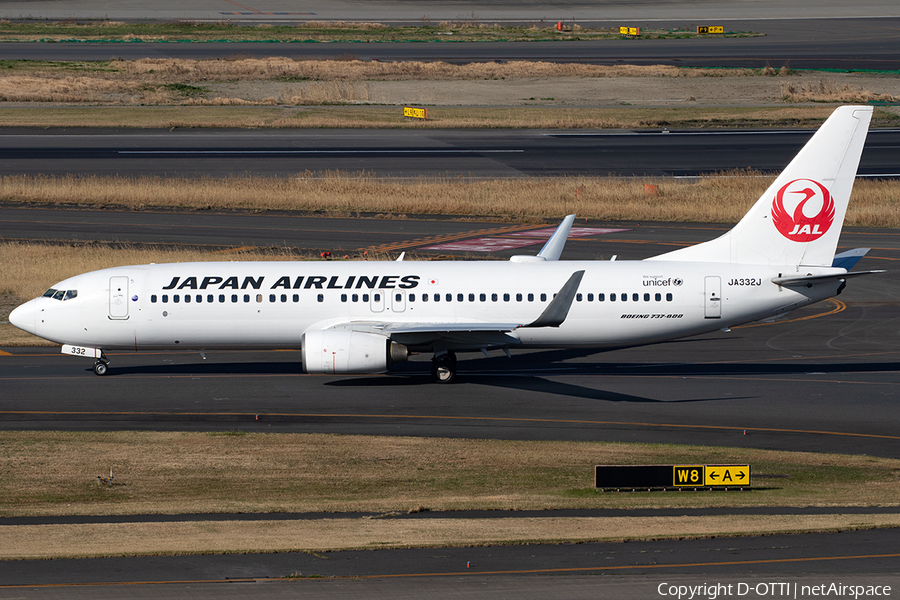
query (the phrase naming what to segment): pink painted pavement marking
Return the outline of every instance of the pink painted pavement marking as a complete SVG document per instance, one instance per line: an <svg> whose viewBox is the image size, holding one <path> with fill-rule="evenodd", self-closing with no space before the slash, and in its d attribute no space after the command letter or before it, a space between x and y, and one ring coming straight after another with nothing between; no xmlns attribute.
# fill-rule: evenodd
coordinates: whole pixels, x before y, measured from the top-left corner
<svg viewBox="0 0 900 600"><path fill-rule="evenodd" d="M583 237L628 231L628 229L608 228L572 227L568 237ZM549 238L555 230L555 228L546 228L548 229L530 230L508 234L506 235L518 237L538 237Z"/></svg>
<svg viewBox="0 0 900 600"><path fill-rule="evenodd" d="M506 234L506 237L496 238L489 237L455 241L421 248L425 250L448 250L478 252L493 252L518 248L541 243L544 238L549 238L556 228L539 229ZM574 227L570 230L569 237L585 237L627 231L627 229Z"/></svg>
<svg viewBox="0 0 900 600"><path fill-rule="evenodd" d="M523 247L540 243L534 239L491 238L473 238L475 239L462 240L431 246L424 247L421 249L436 250L451 250L464 251L493 252Z"/></svg>

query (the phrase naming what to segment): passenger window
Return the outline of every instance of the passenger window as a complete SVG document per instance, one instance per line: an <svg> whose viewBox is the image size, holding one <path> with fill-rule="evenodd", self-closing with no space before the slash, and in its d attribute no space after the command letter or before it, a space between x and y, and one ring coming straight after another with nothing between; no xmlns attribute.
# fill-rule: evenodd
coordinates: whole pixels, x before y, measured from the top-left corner
<svg viewBox="0 0 900 600"><path fill-rule="evenodd" d="M533 302L534 300L534 294L532 293L528 293L527 298L528 302Z"/></svg>
<svg viewBox="0 0 900 600"><path fill-rule="evenodd" d="M425 294L422 294L422 301L424 302L428 302L429 300L429 296L427 293L423 293ZM435 297L435 301L438 301L439 297L440 296L436 294Z"/></svg>
<svg viewBox="0 0 900 600"><path fill-rule="evenodd" d="M294 303L298 303L299 301L299 294L293 294L292 299L292 300Z"/></svg>
<svg viewBox="0 0 900 600"><path fill-rule="evenodd" d="M287 301L287 296L286 294L282 294L280 297L280 301L283 303L286 303Z"/></svg>
<svg viewBox="0 0 900 600"><path fill-rule="evenodd" d="M381 295L377 293L375 295L374 293L373 300L376 302L380 302L381 300ZM321 298L321 293L320 296Z"/></svg>
<svg viewBox="0 0 900 600"><path fill-rule="evenodd" d="M604 302L605 300L605 294L603 293L598 293L597 298L599 303L600 302Z"/></svg>
<svg viewBox="0 0 900 600"><path fill-rule="evenodd" d="M173 294L173 303L179 303L180 301L180 296L179 294L175 294L174 296Z"/></svg>
<svg viewBox="0 0 900 600"><path fill-rule="evenodd" d="M469 296L469 302L474 302L475 300L475 295L474 293L470 293Z"/></svg>
<svg viewBox="0 0 900 600"><path fill-rule="evenodd" d="M369 302L369 294L363 294L362 297L362 301L365 302Z"/></svg>
<svg viewBox="0 0 900 600"><path fill-rule="evenodd" d="M238 295L236 294L232 294L231 299L232 303L237 303L238 301Z"/></svg>
<svg viewBox="0 0 900 600"><path fill-rule="evenodd" d="M667 293L666 296L666 301L671 301L673 300L673 296L671 293Z"/></svg>
<svg viewBox="0 0 900 600"><path fill-rule="evenodd" d="M401 302L402 300L402 294L400 293L396 293L395 296L395 301L397 302Z"/></svg>
<svg viewBox="0 0 900 600"><path fill-rule="evenodd" d="M214 301L214 295L210 294L208 295L207 296L207 302L209 303L213 303ZM224 300L224 297L221 299Z"/></svg>
<svg viewBox="0 0 900 600"><path fill-rule="evenodd" d="M576 301L581 302L582 300L582 295L581 293L577 293L576 296Z"/></svg>
<svg viewBox="0 0 900 600"><path fill-rule="evenodd" d="M203 297L201 294L197 294L195 298L196 302L198 303L202 303L203 299Z"/></svg>
<svg viewBox="0 0 900 600"><path fill-rule="evenodd" d="M632 300L636 302L639 301L640 297L641 296L637 293L633 293L632 296Z"/></svg>
<svg viewBox="0 0 900 600"><path fill-rule="evenodd" d="M188 294L186 294L184 298L186 304L191 302L191 296Z"/></svg>
<svg viewBox="0 0 900 600"><path fill-rule="evenodd" d="M250 301L250 295L248 294L244 294L243 296L243 300L245 303L249 303Z"/></svg>
<svg viewBox="0 0 900 600"><path fill-rule="evenodd" d="M517 293L516 296L516 300L517 302L521 302L523 300L523 296L521 293Z"/></svg>
<svg viewBox="0 0 900 600"><path fill-rule="evenodd" d="M540 296L541 303L542 302L546 302L547 298L547 295L544 293L543 292Z"/></svg>
<svg viewBox="0 0 900 600"><path fill-rule="evenodd" d="M162 295L162 302L164 303L168 303L168 295L164 295L166 294Z"/></svg>
<svg viewBox="0 0 900 600"><path fill-rule="evenodd" d="M341 302L347 302L348 297L347 294L341 294Z"/></svg>
<svg viewBox="0 0 900 600"><path fill-rule="evenodd" d="M611 302L615 302L617 298L617 296L615 293L611 293L610 296L610 300Z"/></svg>
<svg viewBox="0 0 900 600"><path fill-rule="evenodd" d="M650 295L649 293L645 293L644 296L644 301L650 302Z"/></svg>
<svg viewBox="0 0 900 600"><path fill-rule="evenodd" d="M410 302L414 302L415 300L415 294L411 293L410 293L408 298ZM423 297L427 297L427 295L423 295Z"/></svg>
<svg viewBox="0 0 900 600"><path fill-rule="evenodd" d="M589 302L593 302L594 298L594 297L593 293L588 293L587 296L587 301Z"/></svg>
<svg viewBox="0 0 900 600"><path fill-rule="evenodd" d="M269 302L274 303L276 302L277 298L275 294L270 294L269 297Z"/></svg>
<svg viewBox="0 0 900 600"><path fill-rule="evenodd" d="M445 296L445 301L448 302L452 302L452 294L448 293ZM439 294L435 294L436 299L439 301L440 297L440 295Z"/></svg>
<svg viewBox="0 0 900 600"><path fill-rule="evenodd" d="M480 294L479 295L479 299L481 302L485 302L486 300L486 294L482 293Z"/></svg>
<svg viewBox="0 0 900 600"><path fill-rule="evenodd" d="M359 295L357 294L352 294L351 298L354 303L358 302L359 300Z"/></svg>
<svg viewBox="0 0 900 600"><path fill-rule="evenodd" d="M321 294L321 293L317 295L317 299L319 303L324 302L324 294Z"/></svg>
<svg viewBox="0 0 900 600"><path fill-rule="evenodd" d="M220 303L224 303L226 301L225 296L224 294L220 294L219 297L219 301Z"/></svg>
<svg viewBox="0 0 900 600"><path fill-rule="evenodd" d="M625 293L621 293L620 296L620 300L624 302L625 301L627 301L628 297L629 296Z"/></svg>
<svg viewBox="0 0 900 600"><path fill-rule="evenodd" d="M153 296L152 294L150 300L152 304L157 302L157 297L155 294Z"/></svg>
<svg viewBox="0 0 900 600"><path fill-rule="evenodd" d="M509 302L510 300L510 294L504 292L503 297L504 302Z"/></svg>
<svg viewBox="0 0 900 600"><path fill-rule="evenodd" d="M660 293L656 293L655 296L655 301L661 301L662 298Z"/></svg>
<svg viewBox="0 0 900 600"><path fill-rule="evenodd" d="M464 295L460 293L461 294L457 294L457 301L459 302L463 302L464 300Z"/></svg>

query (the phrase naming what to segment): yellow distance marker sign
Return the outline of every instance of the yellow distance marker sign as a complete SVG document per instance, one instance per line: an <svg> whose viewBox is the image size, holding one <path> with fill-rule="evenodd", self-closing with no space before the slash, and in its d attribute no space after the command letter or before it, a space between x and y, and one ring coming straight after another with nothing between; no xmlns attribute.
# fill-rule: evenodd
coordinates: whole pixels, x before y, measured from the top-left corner
<svg viewBox="0 0 900 600"><path fill-rule="evenodd" d="M728 486L726 487L740 486L745 487L750 485L750 465L705 465L704 486Z"/></svg>
<svg viewBox="0 0 900 600"><path fill-rule="evenodd" d="M640 28L634 27L620 27L620 35L636 36L640 36Z"/></svg>
<svg viewBox="0 0 900 600"><path fill-rule="evenodd" d="M423 119L428 119L428 108L404 107L404 117L416 118Z"/></svg>
<svg viewBox="0 0 900 600"><path fill-rule="evenodd" d="M697 35L714 34L724 34L724 26L697 26Z"/></svg>

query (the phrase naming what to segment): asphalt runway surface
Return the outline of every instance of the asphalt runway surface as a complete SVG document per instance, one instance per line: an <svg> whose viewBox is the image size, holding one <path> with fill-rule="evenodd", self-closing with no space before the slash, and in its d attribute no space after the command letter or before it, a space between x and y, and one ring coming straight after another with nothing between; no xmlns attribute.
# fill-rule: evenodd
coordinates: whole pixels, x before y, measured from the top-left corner
<svg viewBox="0 0 900 600"><path fill-rule="evenodd" d="M719 592L721 597L738 597L738 585L744 583L742 598L782 597L794 598L794 585L891 585L895 594L900 581L896 566L900 551L900 538L893 529L836 533L648 542L343 552L93 559L13 562L0 562L0 598L84 598L159 597L205 599L263 595L268 598L412 598L433 597L437 589L441 598L484 598L567 599L621 598L626 600L662 597L659 586L686 585L732 585L731 594ZM283 579L300 573L305 579Z"/></svg>
<svg viewBox="0 0 900 600"><path fill-rule="evenodd" d="M838 0L819 0L813 10L807 3L795 1L761 0L749 4L724 0L707 0L701 3L678 0L641 0L624 3L618 0L564 0L550 5L539 0L503 0L469 1L421 0L414 2L377 2L354 0L310 0L299 5L293 0L246 0L242 2L231 0L159 0L150 4L137 0L81 0L76 3L66 0L23 1L19 0L0 0L0 15L7 18L158 20L190 19L258 23L270 23L341 19L416 22L504 20L517 22L548 21L574 18L586 20L633 18L644 20L683 19L730 19L790 18L802 20L815 16L837 18L898 16L898 6L890 0L866 0L852 4Z"/></svg>
<svg viewBox="0 0 900 600"><path fill-rule="evenodd" d="M813 130L697 130L693 131L513 130L176 130L143 130L63 129L29 130L16 128L0 131L0 175L160 176L211 177L234 176L295 177L301 174L334 171L392 177L444 176L478 178L511 178L541 176L661 176L690 177L736 169L752 169L768 172L780 171L812 136ZM893 178L900 176L900 129L873 129L868 136L859 171L861 176Z"/></svg>

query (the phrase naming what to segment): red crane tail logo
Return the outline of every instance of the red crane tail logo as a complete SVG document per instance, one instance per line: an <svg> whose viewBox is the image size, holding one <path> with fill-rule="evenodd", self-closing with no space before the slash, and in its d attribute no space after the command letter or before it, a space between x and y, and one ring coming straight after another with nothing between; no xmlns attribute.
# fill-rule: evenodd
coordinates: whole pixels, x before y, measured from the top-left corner
<svg viewBox="0 0 900 600"><path fill-rule="evenodd" d="M835 212L835 205L830 193L821 183L808 179L795 179L779 189L773 202L771 214L776 229L789 240L797 242L809 242L818 239L829 230L834 220Z"/></svg>

